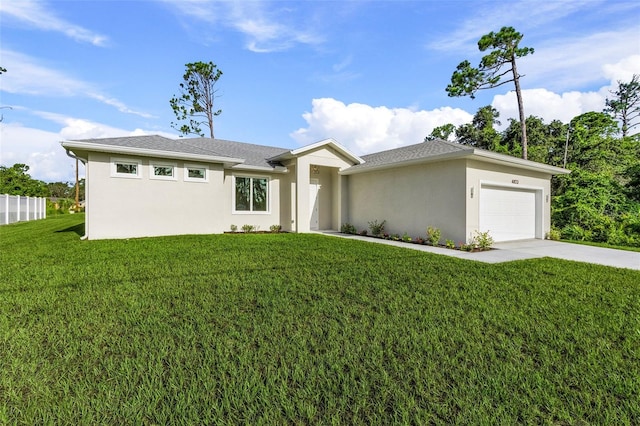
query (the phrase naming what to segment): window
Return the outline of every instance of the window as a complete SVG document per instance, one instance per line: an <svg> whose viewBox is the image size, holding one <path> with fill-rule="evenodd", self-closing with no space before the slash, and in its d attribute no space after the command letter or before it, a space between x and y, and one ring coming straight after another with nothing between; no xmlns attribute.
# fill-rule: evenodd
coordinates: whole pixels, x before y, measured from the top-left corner
<svg viewBox="0 0 640 426"><path fill-rule="evenodd" d="M234 177L234 210L237 212L268 212L269 205L268 200L268 178L264 177Z"/></svg>
<svg viewBox="0 0 640 426"><path fill-rule="evenodd" d="M152 163L150 167L151 172L149 177L152 179L176 180L175 173L175 166L176 165L172 164Z"/></svg>
<svg viewBox="0 0 640 426"><path fill-rule="evenodd" d="M208 172L207 174L208 169L206 166L198 165L189 165L185 164L184 169L184 180L194 182L208 182Z"/></svg>
<svg viewBox="0 0 640 426"><path fill-rule="evenodd" d="M111 163L111 177L141 178L141 164L139 160L112 158Z"/></svg>

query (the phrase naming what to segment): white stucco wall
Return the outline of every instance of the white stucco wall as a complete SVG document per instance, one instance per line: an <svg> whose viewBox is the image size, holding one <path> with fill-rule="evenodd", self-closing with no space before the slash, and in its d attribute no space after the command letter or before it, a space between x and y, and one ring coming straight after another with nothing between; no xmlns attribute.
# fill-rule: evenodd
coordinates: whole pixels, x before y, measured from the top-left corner
<svg viewBox="0 0 640 426"><path fill-rule="evenodd" d="M95 153L88 153L87 182L86 234L89 239L126 238L168 235L221 233L229 230L231 224L236 224L239 228L246 223L256 226L263 230L268 230L270 225L280 223L279 176L270 176L270 213L233 214L232 197L233 189L230 171L224 171L221 164L208 164L208 182L184 181L184 164L206 164L187 161L168 161L176 166L175 180L162 180L150 179L150 165L156 161L167 164L167 160L158 160L151 158ZM139 160L141 164L141 174L139 178L111 177L111 164L113 157ZM269 176L268 174L236 173L243 176Z"/></svg>
<svg viewBox="0 0 640 426"><path fill-rule="evenodd" d="M406 231L412 238L425 237L427 226L433 226L442 230L442 239L453 239L457 243L465 239L465 211L466 205L465 192L466 176L464 160L459 160L401 167L345 176L348 180L348 221L359 230L368 229L368 222L386 220L386 232L392 234L396 233L401 235Z"/></svg>

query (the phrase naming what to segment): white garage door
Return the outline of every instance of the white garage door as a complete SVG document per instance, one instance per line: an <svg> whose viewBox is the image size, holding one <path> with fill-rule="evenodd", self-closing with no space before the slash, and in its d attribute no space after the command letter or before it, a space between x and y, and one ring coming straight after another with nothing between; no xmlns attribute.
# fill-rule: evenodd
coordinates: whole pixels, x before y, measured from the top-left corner
<svg viewBox="0 0 640 426"><path fill-rule="evenodd" d="M481 231L489 231L495 242L536 238L536 192L513 188L482 186L479 200L480 206L480 221L479 226Z"/></svg>

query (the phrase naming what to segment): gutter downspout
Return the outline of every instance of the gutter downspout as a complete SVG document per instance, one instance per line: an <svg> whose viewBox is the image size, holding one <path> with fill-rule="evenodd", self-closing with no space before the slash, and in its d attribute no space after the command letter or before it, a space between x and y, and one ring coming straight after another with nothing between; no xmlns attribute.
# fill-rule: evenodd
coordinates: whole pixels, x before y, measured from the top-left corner
<svg viewBox="0 0 640 426"><path fill-rule="evenodd" d="M69 149L65 148L66 155L75 160L77 161L80 160L85 166L86 164L86 159L80 157L71 152ZM88 235L86 233L86 220L85 223L85 235L81 236L79 240L84 241L88 239Z"/></svg>

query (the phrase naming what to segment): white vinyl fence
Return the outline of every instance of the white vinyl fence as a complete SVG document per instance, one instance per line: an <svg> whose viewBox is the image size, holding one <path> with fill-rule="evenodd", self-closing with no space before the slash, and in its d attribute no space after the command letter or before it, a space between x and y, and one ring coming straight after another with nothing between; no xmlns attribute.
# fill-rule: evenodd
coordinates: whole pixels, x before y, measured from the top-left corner
<svg viewBox="0 0 640 426"><path fill-rule="evenodd" d="M46 198L42 197L31 197L3 194L0 197L0 225L10 224L21 221L26 221L42 219L46 218Z"/></svg>

